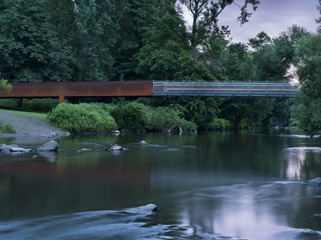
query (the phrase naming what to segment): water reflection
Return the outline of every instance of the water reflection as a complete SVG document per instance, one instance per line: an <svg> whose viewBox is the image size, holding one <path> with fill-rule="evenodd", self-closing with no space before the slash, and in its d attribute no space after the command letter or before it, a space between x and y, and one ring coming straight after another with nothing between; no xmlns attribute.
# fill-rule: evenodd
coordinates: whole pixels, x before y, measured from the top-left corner
<svg viewBox="0 0 321 240"><path fill-rule="evenodd" d="M321 148L317 147L291 147L285 149L284 152L285 157L284 164L284 168L283 170L286 178L294 180L298 180L311 179L316 177L320 175L315 175L312 173L316 170L317 174L320 174L317 168L321 169ZM309 166L313 164L313 167Z"/></svg>
<svg viewBox="0 0 321 240"><path fill-rule="evenodd" d="M115 136L74 136L59 139L61 151L57 153L30 153L15 155L0 153L0 239L19 239L27 232L31 238L59 239L79 239L83 236L87 239L140 239L144 238L161 239L234 239L270 240L299 239L320 239L321 189L307 186L296 180L301 180L321 176L321 154L320 139L314 139L273 135L261 135L222 133L202 133L177 135L161 134L134 134ZM158 204L160 210L156 215L135 217L121 214L125 209L151 203ZM44 140L30 141L16 139L22 147L35 148L42 144ZM128 149L117 154L104 150L110 143L116 143ZM143 139L150 144L146 145L137 144ZM78 151L85 148L91 151Z"/></svg>

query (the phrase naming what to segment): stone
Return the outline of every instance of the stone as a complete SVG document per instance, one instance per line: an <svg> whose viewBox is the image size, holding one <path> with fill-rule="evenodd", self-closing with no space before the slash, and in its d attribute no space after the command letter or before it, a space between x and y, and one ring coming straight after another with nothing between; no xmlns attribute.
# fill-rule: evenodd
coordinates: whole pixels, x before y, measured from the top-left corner
<svg viewBox="0 0 321 240"><path fill-rule="evenodd" d="M134 208L127 209L126 212L126 213L137 214L147 214L147 215L155 213L158 211L158 206L154 204L151 203L143 206L142 206Z"/></svg>
<svg viewBox="0 0 321 240"><path fill-rule="evenodd" d="M84 148L81 149L76 152L90 151L92 151L92 149Z"/></svg>
<svg viewBox="0 0 321 240"><path fill-rule="evenodd" d="M30 149L26 149L22 148L15 144L11 145L7 145L5 144L1 146L0 149L3 152L16 152L18 153L31 152L34 150Z"/></svg>
<svg viewBox="0 0 321 240"><path fill-rule="evenodd" d="M321 177L317 177L319 178L313 178L315 179L305 181L306 184L310 186L320 186L321 188Z"/></svg>
<svg viewBox="0 0 321 240"><path fill-rule="evenodd" d="M56 141L52 140L44 144L38 148L37 147L37 151L57 151L59 147L59 145Z"/></svg>
<svg viewBox="0 0 321 240"><path fill-rule="evenodd" d="M58 134L54 132L51 133L47 135L41 135L43 139L44 138L54 138L58 136Z"/></svg>
<svg viewBox="0 0 321 240"><path fill-rule="evenodd" d="M109 150L112 151L123 151L124 150L123 147L120 146L116 144L115 144L111 146Z"/></svg>
<svg viewBox="0 0 321 240"><path fill-rule="evenodd" d="M173 126L167 130L169 131L167 132L172 133L179 133L183 132L182 128L179 126Z"/></svg>
<svg viewBox="0 0 321 240"><path fill-rule="evenodd" d="M148 145L150 143L148 143L144 140L141 141L137 144L144 145Z"/></svg>
<svg viewBox="0 0 321 240"><path fill-rule="evenodd" d="M121 132L119 130L115 130L111 132L113 133L112 134L117 136L120 135Z"/></svg>

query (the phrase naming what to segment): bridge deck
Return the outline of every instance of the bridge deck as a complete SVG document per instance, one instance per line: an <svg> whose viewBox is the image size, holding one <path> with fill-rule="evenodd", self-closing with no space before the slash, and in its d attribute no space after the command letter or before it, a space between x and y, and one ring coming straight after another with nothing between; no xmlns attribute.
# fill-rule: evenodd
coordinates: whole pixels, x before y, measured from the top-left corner
<svg viewBox="0 0 321 240"><path fill-rule="evenodd" d="M154 88L153 90L154 96L186 96L229 97L267 97L290 98L294 96L298 90L297 88L288 83L282 82L154 82Z"/></svg>
<svg viewBox="0 0 321 240"><path fill-rule="evenodd" d="M59 97L61 103L65 97L108 97L131 96L141 97L162 96L193 96L216 97L294 97L298 89L288 83L280 82L175 82L169 81L167 82L149 81L119 81L97 82L66 82L44 83L12 83L13 90L9 92L0 89L0 98L34 98Z"/></svg>

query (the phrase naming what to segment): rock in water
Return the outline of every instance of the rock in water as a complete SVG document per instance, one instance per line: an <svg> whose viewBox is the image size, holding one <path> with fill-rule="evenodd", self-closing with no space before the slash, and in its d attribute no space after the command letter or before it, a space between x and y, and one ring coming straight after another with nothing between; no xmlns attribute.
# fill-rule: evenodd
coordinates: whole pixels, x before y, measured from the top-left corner
<svg viewBox="0 0 321 240"><path fill-rule="evenodd" d="M111 132L113 133L112 134L117 136L120 135L121 132L119 130L115 130Z"/></svg>
<svg viewBox="0 0 321 240"><path fill-rule="evenodd" d="M114 151L123 151L124 150L123 147L120 146L116 144L115 144L111 146L109 150Z"/></svg>
<svg viewBox="0 0 321 240"><path fill-rule="evenodd" d="M179 133L183 132L182 128L179 126L175 126L171 127L168 131L170 133Z"/></svg>
<svg viewBox="0 0 321 240"><path fill-rule="evenodd" d="M305 181L306 184L310 186L321 186L321 177L320 177L310 180Z"/></svg>
<svg viewBox="0 0 321 240"><path fill-rule="evenodd" d="M146 204L148 205L140 206L141 207L127 209L125 212L127 213L138 214L145 214L150 215L148 214L154 213L158 211L158 209L157 205L153 204Z"/></svg>
<svg viewBox="0 0 321 240"><path fill-rule="evenodd" d="M11 145L4 145L6 144L2 145L0 148L0 151L7 152L21 152L19 153L28 152L32 152L32 149L26 149L22 148L15 144Z"/></svg>
<svg viewBox="0 0 321 240"><path fill-rule="evenodd" d="M144 140L140 141L138 144L144 145L148 145L148 143Z"/></svg>
<svg viewBox="0 0 321 240"><path fill-rule="evenodd" d="M56 141L52 140L44 144L38 148L37 147L37 151L57 151L59 147L59 145Z"/></svg>

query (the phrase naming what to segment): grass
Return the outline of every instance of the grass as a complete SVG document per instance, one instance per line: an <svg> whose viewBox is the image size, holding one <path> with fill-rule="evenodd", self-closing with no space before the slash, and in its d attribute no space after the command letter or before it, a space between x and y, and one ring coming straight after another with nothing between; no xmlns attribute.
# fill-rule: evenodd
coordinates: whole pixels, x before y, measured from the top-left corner
<svg viewBox="0 0 321 240"><path fill-rule="evenodd" d="M22 116L27 116L36 117L46 120L46 118L47 114L43 113L36 113L32 112L18 111L10 110L0 109L0 113L3 112L16 114Z"/></svg>

